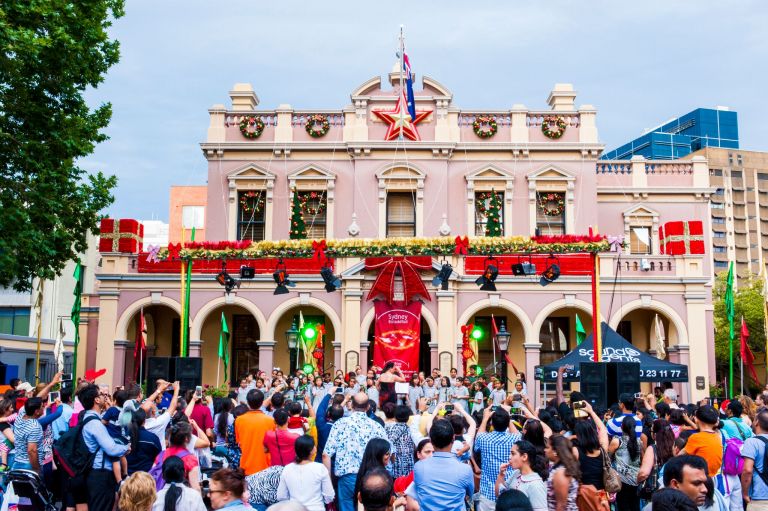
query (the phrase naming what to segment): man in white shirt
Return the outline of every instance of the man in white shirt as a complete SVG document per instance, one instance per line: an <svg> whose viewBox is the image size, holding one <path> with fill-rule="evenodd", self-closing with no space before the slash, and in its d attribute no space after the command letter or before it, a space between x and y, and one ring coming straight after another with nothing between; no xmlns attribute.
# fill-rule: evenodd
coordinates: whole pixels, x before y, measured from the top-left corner
<svg viewBox="0 0 768 511"><path fill-rule="evenodd" d="M669 405L670 409L679 409L677 402L678 396L675 390L670 388L665 390L663 396L663 401Z"/></svg>
<svg viewBox="0 0 768 511"><path fill-rule="evenodd" d="M158 381L157 390L147 399L142 403L141 407L147 413L147 417L145 421L144 428L154 434L159 438L161 446L164 452L166 445L166 430L172 416L176 411L178 401L180 386L178 380L172 384L161 380L162 381ZM156 397L171 385L173 389L173 394L168 408L161 414L157 415L157 408Z"/></svg>

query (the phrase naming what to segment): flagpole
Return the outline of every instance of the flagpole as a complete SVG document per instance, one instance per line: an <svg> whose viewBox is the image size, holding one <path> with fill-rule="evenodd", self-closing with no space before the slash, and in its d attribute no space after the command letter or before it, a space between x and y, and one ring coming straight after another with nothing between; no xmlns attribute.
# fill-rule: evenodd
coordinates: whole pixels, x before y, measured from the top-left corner
<svg viewBox="0 0 768 511"><path fill-rule="evenodd" d="M36 384L40 382L39 377L41 346L41 337L43 296L44 280L40 278L38 286L37 307L38 305L37 318L37 337L36 358L35 381Z"/></svg>
<svg viewBox="0 0 768 511"><path fill-rule="evenodd" d="M139 361L138 359L139 367L139 386L141 386L143 379L143 359L144 351L146 347L144 335L144 331L146 323L145 322L143 310L143 305L140 311L141 317L140 324L140 328L142 329L140 333L141 343L139 351Z"/></svg>

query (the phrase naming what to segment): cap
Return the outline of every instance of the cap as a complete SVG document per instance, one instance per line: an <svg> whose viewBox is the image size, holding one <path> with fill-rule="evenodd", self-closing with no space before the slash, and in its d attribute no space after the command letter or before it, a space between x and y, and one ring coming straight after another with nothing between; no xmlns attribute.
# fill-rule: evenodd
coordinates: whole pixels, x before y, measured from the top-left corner
<svg viewBox="0 0 768 511"><path fill-rule="evenodd" d="M25 392L29 392L33 390L34 388L30 383L26 382L22 382L17 386L17 390Z"/></svg>

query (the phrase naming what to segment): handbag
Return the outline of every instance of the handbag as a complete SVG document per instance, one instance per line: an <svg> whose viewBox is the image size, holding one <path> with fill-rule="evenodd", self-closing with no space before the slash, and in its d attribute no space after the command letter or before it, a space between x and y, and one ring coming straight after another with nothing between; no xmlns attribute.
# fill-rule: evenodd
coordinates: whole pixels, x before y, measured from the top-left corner
<svg viewBox="0 0 768 511"><path fill-rule="evenodd" d="M654 445L650 447L653 449L654 463L652 470L647 479L642 482L638 487L637 492L638 497L643 500L650 501L654 492L658 490L658 472L659 474L658 458L656 454L656 446Z"/></svg>
<svg viewBox="0 0 768 511"><path fill-rule="evenodd" d="M585 485L581 484L578 489L576 502L577 506L580 511L610 511L610 504L605 490L598 490L592 485Z"/></svg>
<svg viewBox="0 0 768 511"><path fill-rule="evenodd" d="M603 459L603 482L605 491L610 494L618 493L623 486L618 473L611 465L607 452L601 447L601 451Z"/></svg>

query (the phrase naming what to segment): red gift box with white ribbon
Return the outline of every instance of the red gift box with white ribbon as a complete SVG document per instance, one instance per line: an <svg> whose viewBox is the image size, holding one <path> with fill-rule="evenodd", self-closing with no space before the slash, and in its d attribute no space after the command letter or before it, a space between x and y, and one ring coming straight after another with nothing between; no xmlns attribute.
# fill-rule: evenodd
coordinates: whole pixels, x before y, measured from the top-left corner
<svg viewBox="0 0 768 511"><path fill-rule="evenodd" d="M665 223L659 230L660 252L667 255L705 254L705 246L702 221L675 221Z"/></svg>
<svg viewBox="0 0 768 511"><path fill-rule="evenodd" d="M114 219L106 218L101 220L100 231L99 252L106 252L139 253L143 248L143 239L144 229L143 224L133 219Z"/></svg>

